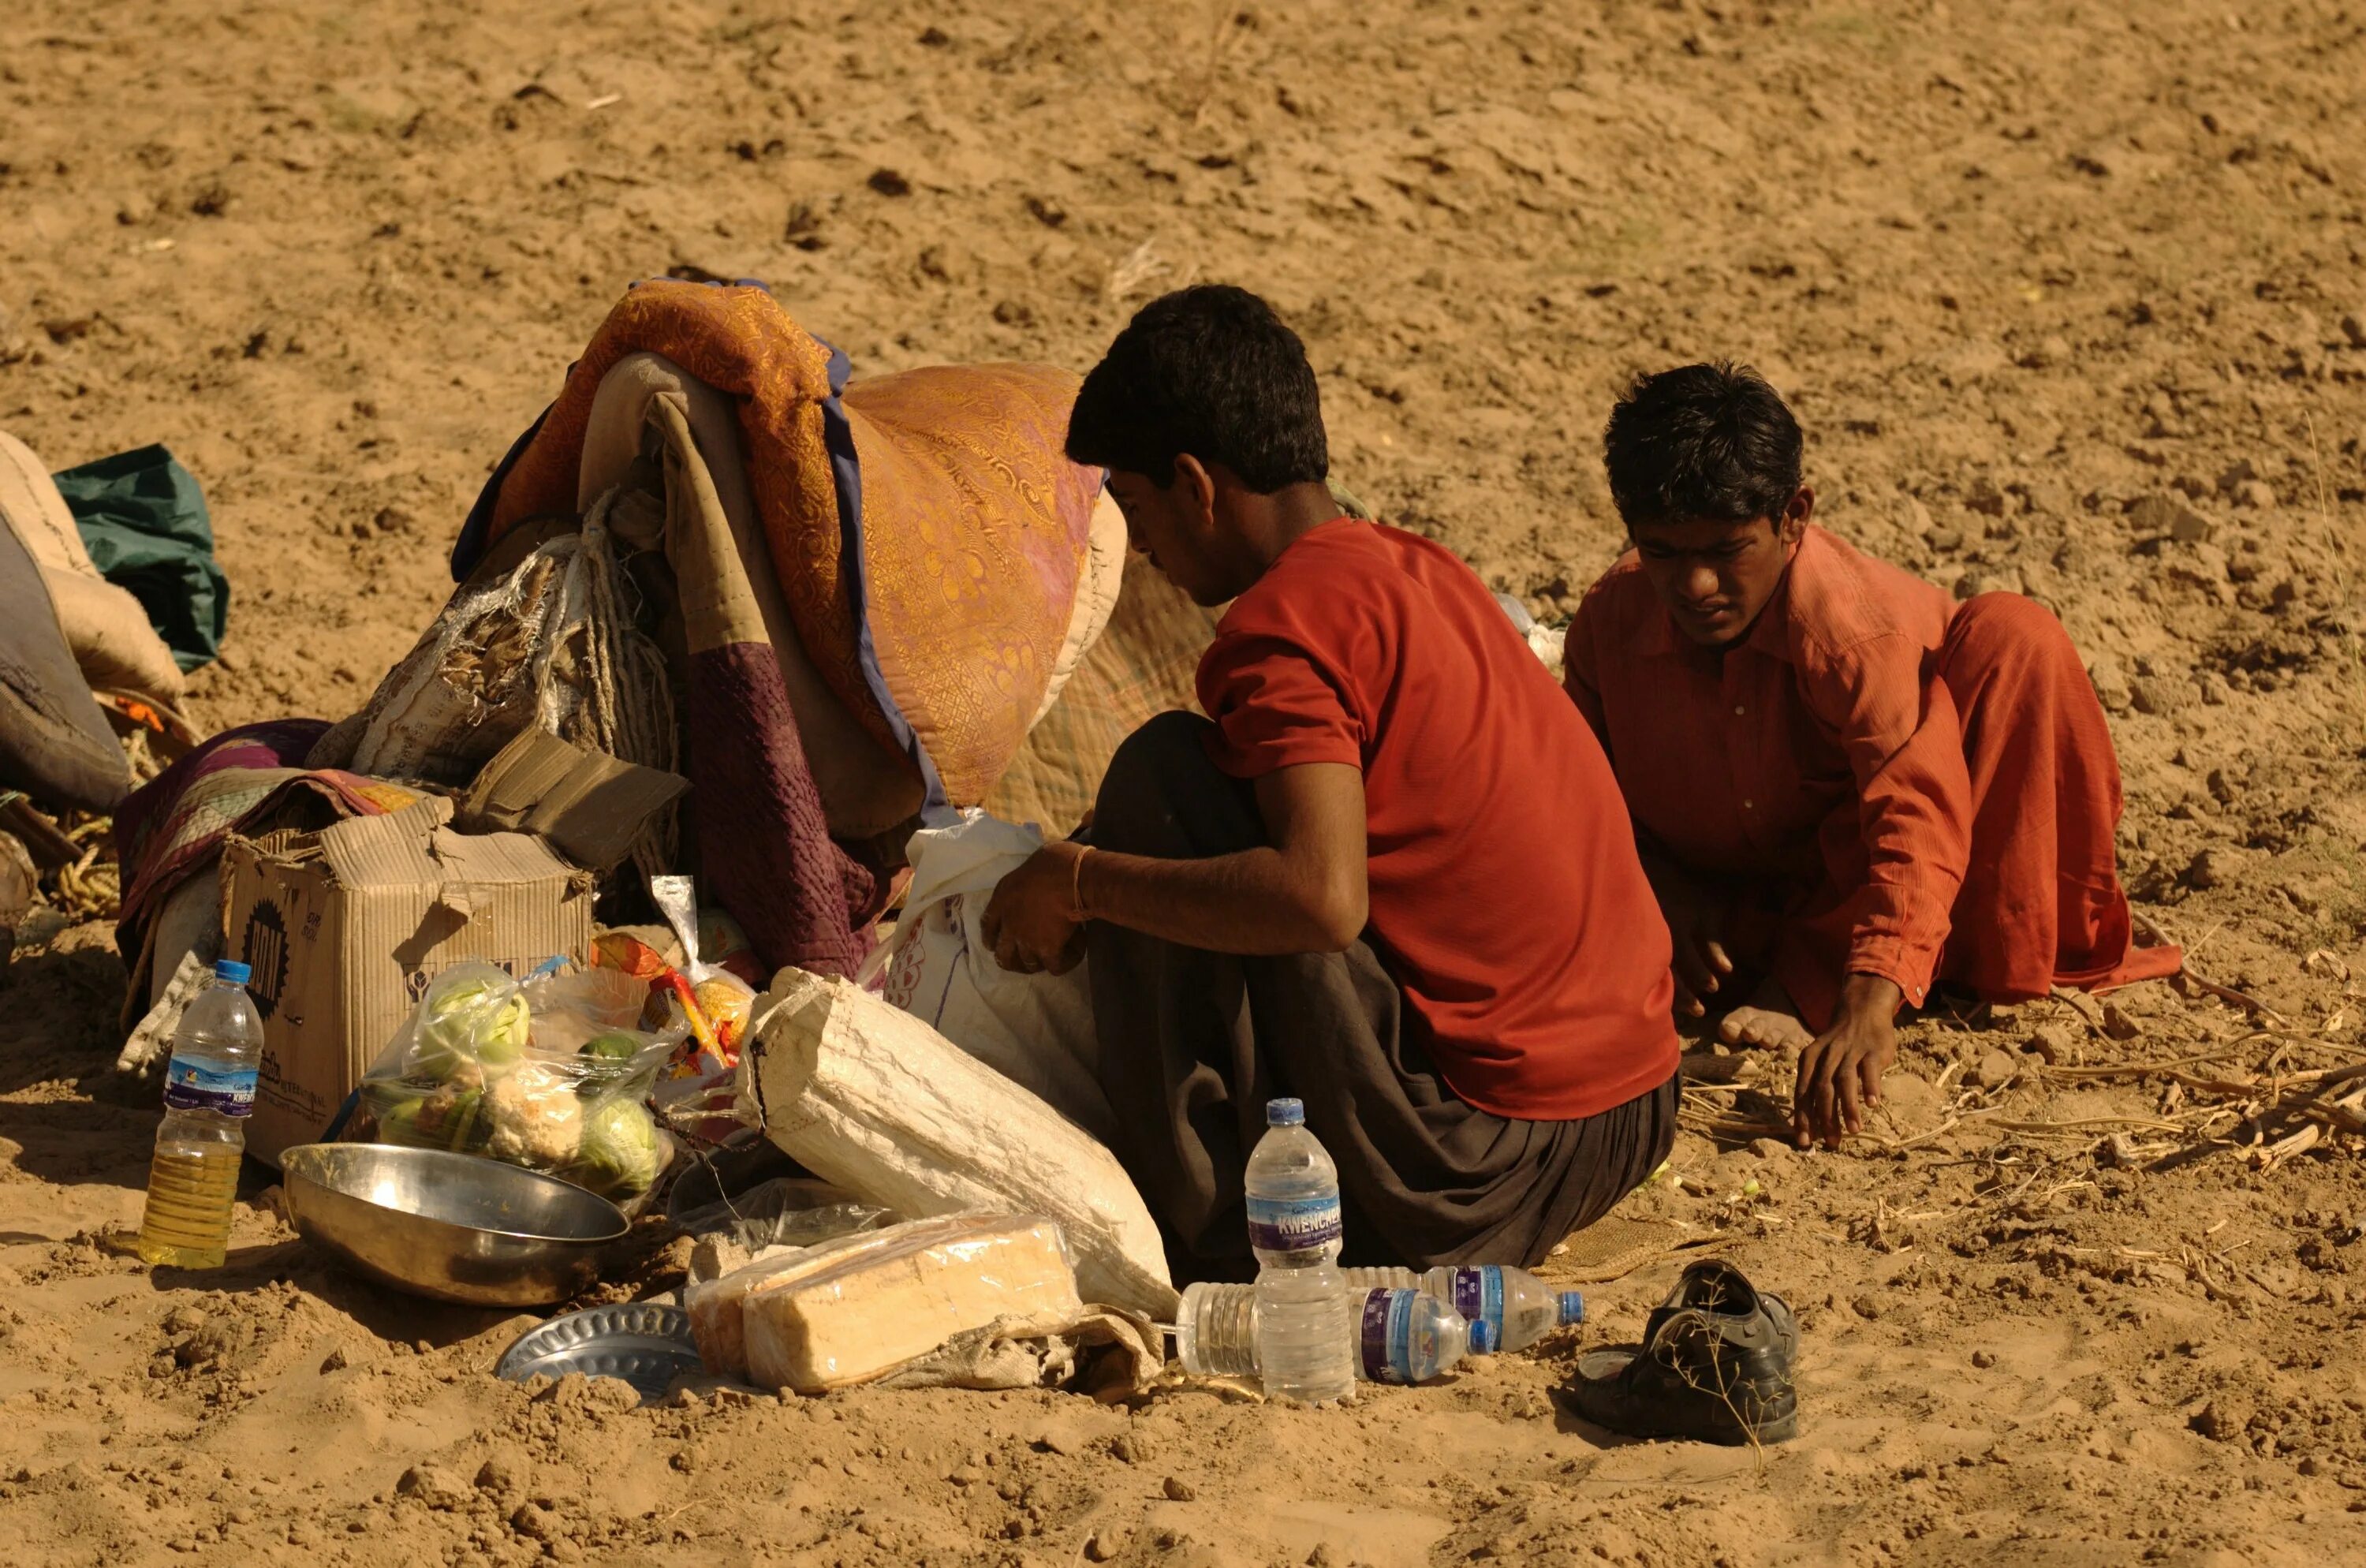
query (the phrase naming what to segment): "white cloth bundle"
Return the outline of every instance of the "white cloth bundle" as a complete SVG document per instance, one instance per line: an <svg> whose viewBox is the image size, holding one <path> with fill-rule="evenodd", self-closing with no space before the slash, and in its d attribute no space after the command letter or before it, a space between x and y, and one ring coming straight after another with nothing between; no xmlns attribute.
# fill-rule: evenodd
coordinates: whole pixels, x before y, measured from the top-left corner
<svg viewBox="0 0 2366 1568"><path fill-rule="evenodd" d="M972 1212L1042 1214L1058 1222L1075 1254L1082 1298L1170 1322L1177 1303L1157 1225L1116 1157L1036 1096L959 1049L924 1023L849 982L783 968L756 1011L757 1077L769 1138L815 1174L869 1201L912 1218Z"/></svg>

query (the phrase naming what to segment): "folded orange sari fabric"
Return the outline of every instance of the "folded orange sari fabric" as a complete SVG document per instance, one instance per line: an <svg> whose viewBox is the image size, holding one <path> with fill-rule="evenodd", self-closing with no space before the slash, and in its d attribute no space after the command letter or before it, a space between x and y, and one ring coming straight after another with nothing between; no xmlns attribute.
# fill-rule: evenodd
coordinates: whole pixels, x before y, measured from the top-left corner
<svg viewBox="0 0 2366 1568"><path fill-rule="evenodd" d="M574 512L584 434L602 376L630 353L653 352L736 400L752 481L775 574L807 655L840 699L884 745L912 756L937 797L960 806L981 802L1019 749L1047 689L1083 571L1099 473L1068 462L1061 448L1077 378L1053 366L994 365L922 368L849 385L846 357L801 328L763 287L656 280L637 286L614 307L570 372L559 398L497 469L455 550L456 576L506 531L529 516Z"/></svg>

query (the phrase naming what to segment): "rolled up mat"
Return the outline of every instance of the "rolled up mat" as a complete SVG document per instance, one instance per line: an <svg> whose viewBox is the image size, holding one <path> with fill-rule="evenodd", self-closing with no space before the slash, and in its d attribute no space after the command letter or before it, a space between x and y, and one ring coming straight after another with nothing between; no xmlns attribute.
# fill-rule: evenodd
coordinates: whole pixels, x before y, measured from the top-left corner
<svg viewBox="0 0 2366 1568"><path fill-rule="evenodd" d="M753 1032L756 1077L770 1141L811 1172L864 1200L914 1219L974 1213L1040 1214L1057 1221L1073 1252L1083 1299L1170 1322L1178 1304L1157 1224L1116 1156L1028 1090L971 1056L920 1021L848 981L783 968L758 1006Z"/></svg>

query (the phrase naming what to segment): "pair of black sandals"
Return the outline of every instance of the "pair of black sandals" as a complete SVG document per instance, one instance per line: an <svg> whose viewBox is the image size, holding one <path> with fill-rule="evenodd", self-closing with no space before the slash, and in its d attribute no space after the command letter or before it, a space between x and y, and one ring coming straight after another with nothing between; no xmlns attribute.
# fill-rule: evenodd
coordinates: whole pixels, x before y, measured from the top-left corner
<svg viewBox="0 0 2366 1568"><path fill-rule="evenodd" d="M1794 1374L1798 1337L1795 1314L1782 1298L1756 1290L1738 1269L1719 1260L1689 1265L1664 1303L1650 1314L1641 1344L1588 1352L1565 1391L1566 1403L1580 1418L1616 1433L1641 1438L1682 1438L1731 1445L1760 1445L1786 1441L1797 1432L1797 1404Z"/></svg>

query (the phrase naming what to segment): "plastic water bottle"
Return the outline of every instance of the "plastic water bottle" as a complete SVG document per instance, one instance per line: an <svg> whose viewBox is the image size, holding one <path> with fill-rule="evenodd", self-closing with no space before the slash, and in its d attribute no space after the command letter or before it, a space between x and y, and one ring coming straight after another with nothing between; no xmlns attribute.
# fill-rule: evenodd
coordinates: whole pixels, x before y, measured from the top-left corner
<svg viewBox="0 0 2366 1568"><path fill-rule="evenodd" d="M1187 1373L1195 1376L1255 1376L1258 1374L1256 1349L1256 1288L1253 1285L1228 1284L1200 1281L1185 1288L1175 1330L1177 1357Z"/></svg>
<svg viewBox="0 0 2366 1568"><path fill-rule="evenodd" d="M1527 1348L1554 1328L1583 1322L1583 1302L1581 1292L1556 1292L1527 1269L1499 1265L1443 1266L1420 1273L1406 1268L1352 1268L1342 1270L1350 1285L1368 1289L1388 1287L1420 1289L1449 1303L1471 1325L1486 1324L1490 1329L1489 1346L1492 1350L1515 1351Z"/></svg>
<svg viewBox="0 0 2366 1568"><path fill-rule="evenodd" d="M1485 1354L1491 1331L1484 1322L1469 1322L1434 1294L1409 1288L1348 1289L1348 1333L1355 1374L1363 1381L1401 1385L1425 1382L1451 1369L1469 1354ZM1191 1375L1257 1375L1256 1291L1255 1286L1202 1282L1186 1288L1176 1330L1178 1359Z"/></svg>
<svg viewBox="0 0 2366 1568"><path fill-rule="evenodd" d="M1336 1166L1304 1124L1302 1102L1293 1098L1268 1101L1268 1129L1245 1165L1245 1182L1249 1240L1261 1267L1256 1285L1255 1345L1266 1395L1315 1404L1337 1401L1351 1393L1355 1380L1349 1340L1351 1303L1336 1260L1343 1235Z"/></svg>
<svg viewBox="0 0 2366 1568"><path fill-rule="evenodd" d="M264 1038L258 1013L243 987L251 974L248 964L224 960L216 964L213 982L188 1005L176 1033L164 1091L165 1114L158 1131L137 1251L149 1264L212 1269L224 1264L246 1125L255 1094Z"/></svg>
<svg viewBox="0 0 2366 1568"><path fill-rule="evenodd" d="M1491 1330L1483 1321L1470 1321L1432 1293L1405 1287L1350 1291L1350 1302L1359 1302L1357 1322L1358 1373L1369 1382L1407 1384L1428 1381L1459 1362L1467 1353L1485 1353Z"/></svg>

